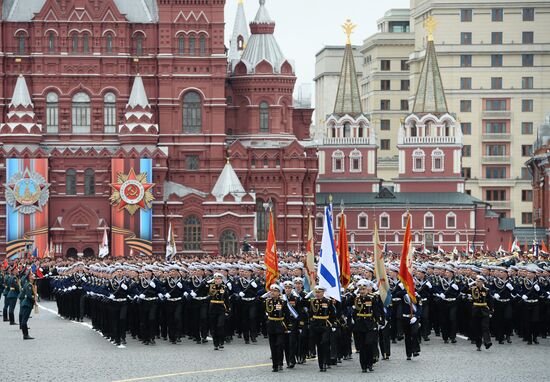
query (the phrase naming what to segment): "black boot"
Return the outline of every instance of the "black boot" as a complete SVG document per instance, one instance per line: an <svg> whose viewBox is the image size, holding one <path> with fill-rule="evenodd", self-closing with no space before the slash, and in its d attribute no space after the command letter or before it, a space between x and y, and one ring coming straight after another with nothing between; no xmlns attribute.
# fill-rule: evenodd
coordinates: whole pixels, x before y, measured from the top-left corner
<svg viewBox="0 0 550 382"><path fill-rule="evenodd" d="M29 336L28 328L27 325L22 325L23 337L24 340L31 340L35 338Z"/></svg>

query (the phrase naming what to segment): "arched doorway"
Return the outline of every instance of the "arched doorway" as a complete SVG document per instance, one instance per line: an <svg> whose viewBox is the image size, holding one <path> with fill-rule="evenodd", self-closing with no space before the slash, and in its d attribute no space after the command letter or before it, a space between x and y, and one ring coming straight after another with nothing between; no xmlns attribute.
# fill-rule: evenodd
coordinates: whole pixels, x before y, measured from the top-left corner
<svg viewBox="0 0 550 382"><path fill-rule="evenodd" d="M76 258L78 252L76 248L69 248L66 253L67 257Z"/></svg>
<svg viewBox="0 0 550 382"><path fill-rule="evenodd" d="M234 255L238 253L238 241L237 236L234 231L230 230L226 230L221 233L220 239L220 254L225 256L226 255Z"/></svg>
<svg viewBox="0 0 550 382"><path fill-rule="evenodd" d="M86 248L83 253L84 257L89 258L93 258L95 255L95 253L93 249L91 248Z"/></svg>

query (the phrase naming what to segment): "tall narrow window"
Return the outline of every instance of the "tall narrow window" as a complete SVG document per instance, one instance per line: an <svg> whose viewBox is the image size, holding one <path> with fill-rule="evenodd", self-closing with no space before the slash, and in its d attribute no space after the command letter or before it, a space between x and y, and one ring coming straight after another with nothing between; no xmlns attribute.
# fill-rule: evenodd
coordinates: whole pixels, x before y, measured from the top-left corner
<svg viewBox="0 0 550 382"><path fill-rule="evenodd" d="M50 53L54 53L55 51L55 33L52 31L50 31L48 35L48 52Z"/></svg>
<svg viewBox="0 0 550 382"><path fill-rule="evenodd" d="M199 44L200 56L206 56L206 37L203 35L201 35L199 39Z"/></svg>
<svg viewBox="0 0 550 382"><path fill-rule="evenodd" d="M65 183L66 187L66 191L65 194L68 195L76 195L76 170L72 169L68 169L66 172L66 179Z"/></svg>
<svg viewBox="0 0 550 382"><path fill-rule="evenodd" d="M195 56L196 52L196 40L195 36L190 36L189 39L189 52L190 56Z"/></svg>
<svg viewBox="0 0 550 382"><path fill-rule="evenodd" d="M58 94L54 92L49 92L46 97L46 127L48 133L58 133Z"/></svg>
<svg viewBox="0 0 550 382"><path fill-rule="evenodd" d="M21 55L26 54L26 36L23 32L19 32L19 33L16 37L18 45L18 53Z"/></svg>
<svg viewBox="0 0 550 382"><path fill-rule="evenodd" d="M89 168L85 170L84 177L84 181L85 195L87 196L91 196L95 195L95 173L93 169Z"/></svg>
<svg viewBox="0 0 550 382"><path fill-rule="evenodd" d="M259 106L260 116L260 132L265 133L269 133L269 106L267 102L261 102Z"/></svg>
<svg viewBox="0 0 550 382"><path fill-rule="evenodd" d="M143 53L143 37L141 34L137 34L135 38L135 54L139 56L141 56Z"/></svg>
<svg viewBox="0 0 550 382"><path fill-rule="evenodd" d="M178 37L178 54L180 55L184 55L185 53L185 39L183 35L182 35Z"/></svg>
<svg viewBox="0 0 550 382"><path fill-rule="evenodd" d="M72 128L74 134L85 134L90 133L91 125L91 110L90 97L85 93L81 92L74 95L72 101Z"/></svg>
<svg viewBox="0 0 550 382"><path fill-rule="evenodd" d="M184 219L184 227L183 242L184 250L201 250L201 222L199 218L195 215L191 215Z"/></svg>
<svg viewBox="0 0 550 382"><path fill-rule="evenodd" d="M71 37L71 51L74 55L75 54L78 52L78 34L74 33L73 33Z"/></svg>
<svg viewBox="0 0 550 382"><path fill-rule="evenodd" d="M113 35L110 33L107 33L105 43L106 53L112 53L113 51Z"/></svg>
<svg viewBox="0 0 550 382"><path fill-rule="evenodd" d="M105 94L104 99L104 131L108 134L112 134L116 133L116 96L110 92Z"/></svg>
<svg viewBox="0 0 550 382"><path fill-rule="evenodd" d="M82 51L85 54L89 53L89 36L88 34L84 34L83 36Z"/></svg>
<svg viewBox="0 0 550 382"><path fill-rule="evenodd" d="M183 132L189 134L196 134L202 132L202 104L200 95L196 92L192 92L185 94L183 101Z"/></svg>

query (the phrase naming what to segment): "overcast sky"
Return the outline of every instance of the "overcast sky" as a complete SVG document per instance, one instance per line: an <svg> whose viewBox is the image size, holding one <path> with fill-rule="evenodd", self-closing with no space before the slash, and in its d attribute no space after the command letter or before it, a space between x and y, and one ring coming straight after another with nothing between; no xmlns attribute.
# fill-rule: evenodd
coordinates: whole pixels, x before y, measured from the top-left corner
<svg viewBox="0 0 550 382"><path fill-rule="evenodd" d="M411 0L267 0L266 5L271 17L276 23L275 36L283 52L288 59L294 60L299 83L313 83L315 68L315 54L326 45L341 45L345 43L345 36L340 26L349 18L358 25L352 37L352 43L358 45L362 44L363 40L377 31L376 21L382 17L386 11L392 8L408 8ZM226 40L228 41L232 33L238 0L227 0L226 10ZM245 0L245 11L248 22L253 20L259 5L259 0Z"/></svg>

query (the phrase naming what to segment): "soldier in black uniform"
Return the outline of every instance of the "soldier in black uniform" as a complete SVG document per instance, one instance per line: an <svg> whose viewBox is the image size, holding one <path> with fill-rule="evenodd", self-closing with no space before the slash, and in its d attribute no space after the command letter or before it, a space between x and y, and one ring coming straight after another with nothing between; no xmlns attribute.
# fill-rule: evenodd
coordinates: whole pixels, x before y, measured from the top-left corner
<svg viewBox="0 0 550 382"><path fill-rule="evenodd" d="M112 338L116 345L126 344L127 318L128 308L128 304L127 300L129 287L123 276L123 271L122 267L118 266L115 269L110 281L109 298L111 300L109 304L110 312L110 321L112 328L111 332Z"/></svg>
<svg viewBox="0 0 550 382"><path fill-rule="evenodd" d="M229 303L228 298L229 296L227 287L223 282L223 275L220 273L215 273L213 280L210 280L208 290L209 304L208 315L210 327L210 331L213 339L214 350L224 349L225 331L225 320L226 316L229 312Z"/></svg>
<svg viewBox="0 0 550 382"><path fill-rule="evenodd" d="M356 342L360 356L360 361L362 372L373 371L374 357L376 348L378 333L378 326L383 324L384 319L383 306L378 294L374 294L372 290L373 286L371 282L367 280L359 280L356 284L359 289L359 295L349 300L349 304L352 304L353 314L353 325Z"/></svg>
<svg viewBox="0 0 550 382"><path fill-rule="evenodd" d="M191 300L191 310L189 319L191 328L191 334L197 344L207 343L208 325L208 308L209 304L207 300L208 296L208 285L204 270L197 266L192 269L193 274L189 284Z"/></svg>
<svg viewBox="0 0 550 382"><path fill-rule="evenodd" d="M308 302L305 297L306 293L304 290L304 285L302 277L295 277L293 280L295 291L299 298L299 303L295 308L299 315L298 324L297 364L304 364L308 355L309 350L308 319L307 308L308 310Z"/></svg>
<svg viewBox="0 0 550 382"><path fill-rule="evenodd" d="M257 281L252 274L252 268L248 265L242 265L241 276L234 287L234 293L236 294L238 302L238 313L240 320L240 326L242 334L246 344L257 342L257 335L258 331L257 327L258 319L258 294L259 286Z"/></svg>
<svg viewBox="0 0 550 382"><path fill-rule="evenodd" d="M158 325L157 320L158 299L157 282L152 277L152 269L148 267L143 269L138 287L138 291L140 300L139 304L140 326L140 338L145 345L155 345L155 336Z"/></svg>
<svg viewBox="0 0 550 382"><path fill-rule="evenodd" d="M166 281L167 293L165 293L168 336L170 343L174 344L181 342L182 332L182 321L183 301L184 295L186 292L179 270L177 266L172 266L169 271L169 274Z"/></svg>
<svg viewBox="0 0 550 382"><path fill-rule="evenodd" d="M511 343L512 325L513 312L512 305L512 293L514 288L508 279L508 275L505 268L496 266L498 267L493 267L494 275L490 288L490 292L493 303L494 316L492 321L495 337L499 344L504 344L504 340L506 339L507 343Z"/></svg>
<svg viewBox="0 0 550 382"><path fill-rule="evenodd" d="M418 267L416 270L416 276L417 280L416 284L417 292L419 296L422 303L421 330L421 336L424 341L430 341L429 336L431 332L430 311L430 301L432 293L432 286L431 282L427 279L427 269L423 267Z"/></svg>
<svg viewBox="0 0 550 382"><path fill-rule="evenodd" d="M524 267L526 273L521 286L522 312L523 330L523 337L527 342L528 345L537 344L539 343L537 337L537 327L540 316L539 298L541 297L541 290L540 286L535 278L535 275L538 268L535 264Z"/></svg>
<svg viewBox="0 0 550 382"><path fill-rule="evenodd" d="M287 329L287 321L289 317L287 303L281 297L282 288L277 284L271 284L269 296L265 299L265 309L267 320L267 331L268 335L272 361L272 371L277 372L282 370L283 357L284 351L284 334Z"/></svg>
<svg viewBox="0 0 550 382"><path fill-rule="evenodd" d="M301 303L299 295L294 290L292 281L285 281L283 284L284 289L283 298L289 306L289 310L295 312L289 316L286 322L286 328L284 338L284 350L286 362L288 368L294 368L296 363L296 357L298 349L298 332L300 316L297 310Z"/></svg>
<svg viewBox="0 0 550 382"><path fill-rule="evenodd" d="M481 275L475 280L475 285L470 288L470 292L472 299L472 323L471 330L472 340L474 340L478 351L481 351L482 339L486 349L489 349L492 345L489 326L490 323L491 311L488 304L489 296L489 290L485 285L486 279Z"/></svg>
<svg viewBox="0 0 550 382"><path fill-rule="evenodd" d="M332 326L335 324L335 309L332 301L324 296L325 290L322 286L317 286L314 291L315 297L309 301L310 334L315 344L317 351L319 368L321 372L326 372L329 361L330 351L330 335L331 331L336 329Z"/></svg>

